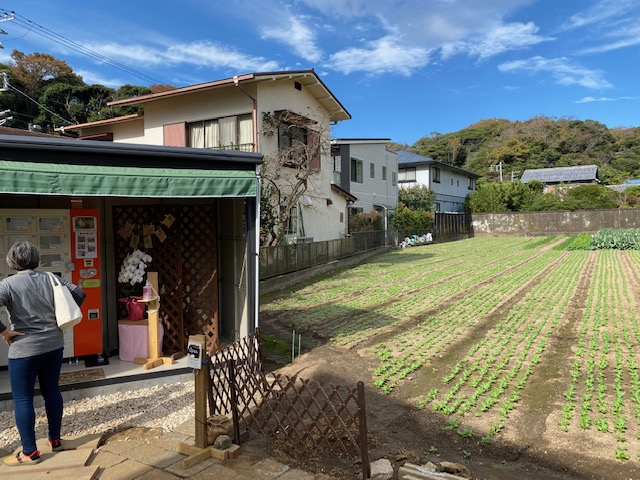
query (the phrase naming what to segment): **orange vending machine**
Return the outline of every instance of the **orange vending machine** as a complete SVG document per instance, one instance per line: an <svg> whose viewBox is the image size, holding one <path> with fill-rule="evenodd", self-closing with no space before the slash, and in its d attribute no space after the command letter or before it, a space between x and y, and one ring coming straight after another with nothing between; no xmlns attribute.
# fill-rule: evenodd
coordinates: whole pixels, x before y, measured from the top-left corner
<svg viewBox="0 0 640 480"><path fill-rule="evenodd" d="M102 299L101 264L99 244L99 211L92 209L70 209L71 242L72 282L83 289L87 296L81 308L83 313L83 320L73 328L73 352L75 357L103 353L102 330Z"/></svg>

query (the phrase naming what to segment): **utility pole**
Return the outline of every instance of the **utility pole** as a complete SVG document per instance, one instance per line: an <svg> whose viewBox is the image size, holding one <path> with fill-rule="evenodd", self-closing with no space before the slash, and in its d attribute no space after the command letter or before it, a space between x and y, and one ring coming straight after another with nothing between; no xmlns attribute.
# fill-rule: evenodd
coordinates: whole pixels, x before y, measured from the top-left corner
<svg viewBox="0 0 640 480"><path fill-rule="evenodd" d="M500 182L503 182L502 167L502 162L500 162L496 165L490 165L489 170L490 172L494 172L495 171L499 173Z"/></svg>

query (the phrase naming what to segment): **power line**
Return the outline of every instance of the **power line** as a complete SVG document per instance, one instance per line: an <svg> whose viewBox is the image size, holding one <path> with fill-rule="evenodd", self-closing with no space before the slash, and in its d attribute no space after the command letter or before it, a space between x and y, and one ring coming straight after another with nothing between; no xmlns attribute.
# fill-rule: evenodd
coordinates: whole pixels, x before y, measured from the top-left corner
<svg viewBox="0 0 640 480"><path fill-rule="evenodd" d="M10 89L24 96L31 101L37 105L42 109L55 116L66 122L70 125L73 125L74 123L64 118L42 105L25 93L21 91L13 86L9 84L6 73L2 73L4 81L4 85L3 89Z"/></svg>
<svg viewBox="0 0 640 480"><path fill-rule="evenodd" d="M34 22L22 16L6 10L0 9L6 15L10 12L15 18L13 22L34 33L89 57L97 61L104 63L141 79L152 84L161 84L164 82L154 78L94 51L76 42Z"/></svg>

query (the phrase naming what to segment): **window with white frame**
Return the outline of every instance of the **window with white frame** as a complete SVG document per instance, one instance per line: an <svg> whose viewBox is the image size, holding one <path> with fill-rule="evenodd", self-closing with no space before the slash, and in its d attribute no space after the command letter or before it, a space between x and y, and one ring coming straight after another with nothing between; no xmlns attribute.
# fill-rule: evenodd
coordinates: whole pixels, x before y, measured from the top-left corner
<svg viewBox="0 0 640 480"><path fill-rule="evenodd" d="M254 148L253 139L253 123L252 114L243 114L234 116L222 117L215 119L193 122L187 124L189 146L193 148L226 149L251 152Z"/></svg>
<svg viewBox="0 0 640 480"><path fill-rule="evenodd" d="M412 182L416 182L416 167L408 167L404 168L399 168L398 173L398 183Z"/></svg>
<svg viewBox="0 0 640 480"><path fill-rule="evenodd" d="M396 186L397 182L396 177L396 172L392 172L392 186Z"/></svg>
<svg viewBox="0 0 640 480"><path fill-rule="evenodd" d="M382 167L381 176L382 180L385 181L387 180L387 167L383 165Z"/></svg>
<svg viewBox="0 0 640 480"><path fill-rule="evenodd" d="M297 226L298 221L297 220L297 207L293 206L290 211L289 215L285 223L284 228L284 235L297 235L298 231ZM281 206L281 210L285 209Z"/></svg>

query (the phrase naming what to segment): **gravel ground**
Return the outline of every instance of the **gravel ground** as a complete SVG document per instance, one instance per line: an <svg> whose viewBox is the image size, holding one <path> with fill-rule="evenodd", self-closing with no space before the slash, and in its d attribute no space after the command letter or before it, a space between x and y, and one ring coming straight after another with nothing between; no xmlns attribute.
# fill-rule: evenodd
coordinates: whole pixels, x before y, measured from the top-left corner
<svg viewBox="0 0 640 480"><path fill-rule="evenodd" d="M194 416L194 382L185 382L154 386L149 388L98 396L65 402L62 429L62 437L92 434L103 434L119 430L126 427L138 427L161 428L167 433ZM19 436L15 424L13 412L0 412L0 448L11 452L20 445ZM36 438L47 438L47 425L44 407L36 409Z"/></svg>

